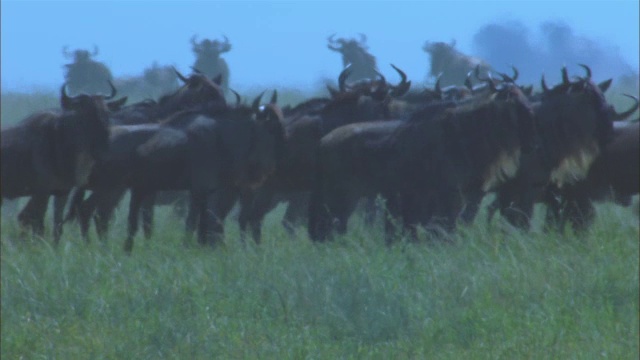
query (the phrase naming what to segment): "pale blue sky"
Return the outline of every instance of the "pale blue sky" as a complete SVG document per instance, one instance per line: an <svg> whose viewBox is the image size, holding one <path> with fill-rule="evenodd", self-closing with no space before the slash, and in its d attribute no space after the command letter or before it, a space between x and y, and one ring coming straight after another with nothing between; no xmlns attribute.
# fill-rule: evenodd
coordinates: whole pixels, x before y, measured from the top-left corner
<svg viewBox="0 0 640 360"><path fill-rule="evenodd" d="M474 42L474 36L482 27L491 23L508 24L521 28L530 36L532 44L541 44L541 24L550 20L566 25L577 42L586 42L617 61L613 66L600 66L601 72L593 75L599 79L614 73L626 65L637 73L639 58L639 1L410 1L232 1L30 1L2 0L1 5L1 85L3 91L59 86L63 80L62 65L69 61L62 56L62 46L92 49L94 43L99 46L100 52L96 59L107 64L116 77L139 74L154 61L164 64L172 64L187 74L194 60L189 41L193 34L214 39L226 33L234 48L225 55L231 70L231 86L240 89L255 86L288 86L300 88L315 87L322 76L336 78L341 68L341 61L337 53L328 50L326 38L334 31L338 36L355 37L360 32L367 34L371 53L376 56L381 70L393 78L393 71L387 64L393 63L406 71L412 80L419 83L424 81L429 68L429 58L422 48L425 41L444 41L457 40L457 48L466 53L477 54L482 52ZM526 78L539 78L544 70L551 78L559 69L544 69L515 63L529 70ZM512 61L508 48L493 66L505 70Z"/></svg>

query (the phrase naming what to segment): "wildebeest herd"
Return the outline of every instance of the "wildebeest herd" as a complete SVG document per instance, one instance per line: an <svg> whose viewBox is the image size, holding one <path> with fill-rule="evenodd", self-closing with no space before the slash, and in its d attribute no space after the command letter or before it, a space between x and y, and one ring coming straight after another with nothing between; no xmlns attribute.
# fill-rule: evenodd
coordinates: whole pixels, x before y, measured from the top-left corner
<svg viewBox="0 0 640 360"><path fill-rule="evenodd" d="M527 230L536 201L547 205L547 223L561 226L568 222L577 230L586 228L594 219L593 201L608 198L625 205L640 188L640 123L622 122L638 110L638 98L628 95L635 103L620 114L603 97L612 80L595 84L589 67L581 63L584 73L570 77L566 68L559 69L563 82L549 88L542 77L540 93L517 83L518 71L514 66L512 75L494 72L488 64L459 53L452 44L428 42L424 48L432 57L432 73L439 75L434 89L410 90L411 82L400 68L391 65L401 79L395 84L386 81L364 43L367 39L328 38L328 49L342 53L344 69L338 76L337 88L328 87L329 97L311 98L293 107L279 107L275 89L268 102L262 100L264 93L247 103L232 89L235 101L227 102L229 71L220 54L232 49L229 40L192 42L194 52L200 56L188 77L172 69L182 85L159 98L126 105L127 98L114 100L117 90L106 67L89 66L91 82L102 81L111 94L102 96L99 89L81 84L71 67L60 92L61 109L38 112L2 132L2 198L31 197L18 216L19 223L42 236L49 197L54 196L54 242L61 240L63 222L76 218L86 240L92 220L99 236L104 239L115 209L128 190L130 195L125 251L131 252L141 216L145 236L151 236L154 204L170 194L187 194L186 234L197 233L198 243L214 245L222 241L224 219L237 201L240 205L239 221L242 231L249 230L256 241L260 242L262 219L280 200L289 202L283 223L289 227L305 221L312 241L323 241L347 230L348 221L361 199L365 211L373 211L376 197L385 203L386 241L391 243L397 230L405 230L413 239L418 225L432 232L436 238L455 230L457 224L474 221L484 195L495 192L495 200L489 207L490 217L497 211L511 224ZM89 53L76 51L76 57L88 62ZM78 95L72 96L66 91L71 86ZM444 78L449 86L440 87Z"/></svg>

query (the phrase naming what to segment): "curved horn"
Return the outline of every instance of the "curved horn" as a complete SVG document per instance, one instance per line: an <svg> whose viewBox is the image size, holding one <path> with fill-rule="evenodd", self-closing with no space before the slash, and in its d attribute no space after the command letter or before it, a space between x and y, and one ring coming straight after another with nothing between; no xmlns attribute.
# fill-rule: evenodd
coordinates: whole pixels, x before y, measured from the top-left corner
<svg viewBox="0 0 640 360"><path fill-rule="evenodd" d="M544 75L543 73L541 80L541 86L544 93L545 93L549 92L549 88L547 86L545 80Z"/></svg>
<svg viewBox="0 0 640 360"><path fill-rule="evenodd" d="M235 95L236 99L236 106L240 106L241 102L241 98L240 94L235 91L236 90L230 89L229 90Z"/></svg>
<svg viewBox="0 0 640 360"><path fill-rule="evenodd" d="M277 102L277 90L274 90L273 94L270 100L270 104L275 105Z"/></svg>
<svg viewBox="0 0 640 360"><path fill-rule="evenodd" d="M223 35L224 41L222 44L222 46L220 52L222 53L227 52L231 50L231 45L228 38L224 33Z"/></svg>
<svg viewBox="0 0 640 360"><path fill-rule="evenodd" d="M519 73L519 72L515 66L513 64L512 66L513 74L512 78L514 82L518 79Z"/></svg>
<svg viewBox="0 0 640 360"><path fill-rule="evenodd" d="M471 76L473 72L473 70L472 70L467 73L466 78L464 84L470 91L473 91L473 86L471 80Z"/></svg>
<svg viewBox="0 0 640 360"><path fill-rule="evenodd" d="M346 90L346 80L350 74L351 72L351 65L350 65L346 67L345 67L343 71L340 74L338 79L338 83L340 92L345 92Z"/></svg>
<svg viewBox="0 0 640 360"><path fill-rule="evenodd" d="M252 105L252 110L256 112L259 111L260 103L261 99L265 92L264 90L263 92L259 94L253 102Z"/></svg>
<svg viewBox="0 0 640 360"><path fill-rule="evenodd" d="M442 94L441 87L440 83L441 77L443 73L442 72L438 74L437 79L435 86L435 90L438 95L438 96L442 98Z"/></svg>
<svg viewBox="0 0 640 360"><path fill-rule="evenodd" d="M401 96L405 94L409 89L411 85L411 81L407 81L407 76L402 70L395 66L396 65L391 64L391 67L400 75L401 79L400 83L398 83L398 85L393 86L393 89L391 95L395 97Z"/></svg>
<svg viewBox="0 0 640 360"><path fill-rule="evenodd" d="M566 70L566 66L563 66L562 71L561 69L562 77L563 84L569 84L570 82L567 69Z"/></svg>
<svg viewBox="0 0 640 360"><path fill-rule="evenodd" d="M635 104L628 110L621 113L618 113L614 111L615 114L613 118L614 121L618 121L623 120L630 116L631 115L638 109L639 101L637 97L625 93L623 95L628 97L634 100Z"/></svg>
<svg viewBox="0 0 640 360"><path fill-rule="evenodd" d="M117 91L114 85L111 80L108 80L109 85L111 89L111 93L109 96L105 96L104 99L107 100L113 99L116 96L117 92Z"/></svg>
<svg viewBox="0 0 640 360"><path fill-rule="evenodd" d="M62 84L61 91L61 107L64 109L69 109L74 99L71 96L70 98L66 92L66 88L67 84L66 82Z"/></svg>
<svg viewBox="0 0 640 360"><path fill-rule="evenodd" d="M328 37L327 40L331 43L336 43L336 40L334 38L336 34L337 33L334 33Z"/></svg>
<svg viewBox="0 0 640 360"><path fill-rule="evenodd" d="M92 55L93 56L97 56L99 52L97 45L94 44L94 49Z"/></svg>
<svg viewBox="0 0 640 360"><path fill-rule="evenodd" d="M586 75L586 80L590 80L592 75L591 69L586 65L584 64L577 64L580 66L585 69L587 76Z"/></svg>
<svg viewBox="0 0 640 360"><path fill-rule="evenodd" d="M176 74L179 79L184 83L188 83L188 79L183 75L174 67L172 65L172 68Z"/></svg>
<svg viewBox="0 0 640 360"><path fill-rule="evenodd" d="M359 33L360 37L360 43L362 44L366 43L367 40L367 36L363 33Z"/></svg>

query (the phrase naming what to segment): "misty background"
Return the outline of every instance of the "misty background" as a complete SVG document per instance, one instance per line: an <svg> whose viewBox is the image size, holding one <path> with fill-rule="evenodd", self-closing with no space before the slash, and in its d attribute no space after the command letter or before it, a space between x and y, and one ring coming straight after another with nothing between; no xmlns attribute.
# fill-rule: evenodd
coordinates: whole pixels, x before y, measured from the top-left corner
<svg viewBox="0 0 640 360"><path fill-rule="evenodd" d="M431 61L422 48L426 41L456 42L456 49L466 54L482 58L497 70L510 73L510 66L515 65L520 71L519 83L538 85L543 72L550 85L560 80L560 67L567 64L571 75L583 75L578 63L590 65L597 81L614 78L614 84L637 90L639 61L639 1L477 1L364 2L240 1L26 1L5 0L1 3L1 92L57 89L63 81L63 66L71 61L61 53L65 45L71 50L100 48L94 59L107 65L115 78L138 76L153 64L174 66L186 74L195 60L189 39L196 34L199 38L220 39L226 34L232 45L231 51L222 55L230 67L230 86L238 90L282 86L304 90L317 89L325 79L336 79L342 68L341 56L327 48L327 37L335 32L338 37L357 38L359 33L366 34L370 53L376 57L381 71L391 81L396 81L397 75L388 64L393 63L405 71L416 87L434 82L427 76Z"/></svg>

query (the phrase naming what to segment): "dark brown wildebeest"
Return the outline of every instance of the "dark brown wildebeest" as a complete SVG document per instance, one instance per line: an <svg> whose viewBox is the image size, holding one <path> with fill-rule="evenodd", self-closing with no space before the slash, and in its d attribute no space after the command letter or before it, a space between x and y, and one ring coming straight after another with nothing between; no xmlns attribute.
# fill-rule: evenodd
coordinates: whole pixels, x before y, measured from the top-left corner
<svg viewBox="0 0 640 360"><path fill-rule="evenodd" d="M109 81L113 81L113 77L107 66L91 58L98 54L98 48L94 47L93 54L86 50L78 49L71 53L64 46L63 51L64 56L68 58L73 58L73 63L64 65L66 70L64 76L69 89L70 94L74 95L82 93L89 94L96 94L105 93L109 90L107 84Z"/></svg>
<svg viewBox="0 0 640 360"><path fill-rule="evenodd" d="M441 80L443 86L456 85L464 84L468 73L479 66L482 72L487 72L491 70L490 65L480 59L468 56L455 49L455 40L448 44L441 42L426 42L422 49L431 56L430 76L436 77L442 74Z"/></svg>
<svg viewBox="0 0 640 360"><path fill-rule="evenodd" d="M198 242L215 244L220 241L223 229L222 222L242 189L259 185L275 170L277 161L281 155L284 138L279 110L274 102L260 108L258 97L251 107L241 106L219 110L215 115L189 110L177 113L158 124L113 127L112 131L111 148L104 160L97 165L89 180L89 188L94 191L88 201L101 201L105 195L107 200L114 198L109 193L125 188L131 189L128 233L124 249L130 253L137 229L140 206L159 191L174 190L189 190L191 194L191 207L186 228L190 234L198 226Z"/></svg>
<svg viewBox="0 0 640 360"><path fill-rule="evenodd" d="M226 93L229 87L229 76L230 78L229 68L226 62L220 55L231 50L231 45L227 37L224 35L224 41L204 39L198 43L196 40L196 34L191 39L192 49L196 56L196 60L193 66L194 69L201 72L210 78L215 78L220 75L222 80L221 86Z"/></svg>
<svg viewBox="0 0 640 360"><path fill-rule="evenodd" d="M367 52L366 37L364 34L360 34L360 40L352 39L345 40L344 38L334 39L335 33L328 38L329 43L328 48L341 54L342 58L343 68L349 67L351 70L350 78L354 81L366 79L376 79L379 73L378 70L375 57Z"/></svg>
<svg viewBox="0 0 640 360"><path fill-rule="evenodd" d="M113 98L117 92L111 84L112 94L107 97L100 95L79 95L75 97L69 97L66 92L66 83L61 87L61 111L47 111L34 114L25 119L16 126L2 130L1 153L2 164L1 183L2 198L11 198L27 196L34 196L38 198L38 202L47 201L50 194L59 194L68 192L71 188L84 186L95 163L107 152L109 135L107 103L103 100ZM25 225L33 227L36 234L42 234L44 229L39 214L28 211L20 214L19 221ZM54 240L59 241L59 226L54 227ZM56 203L56 208L64 207L64 198ZM61 224L61 219L53 219L56 225Z"/></svg>
<svg viewBox="0 0 640 360"><path fill-rule="evenodd" d="M563 189L587 177L592 164L605 149L613 138L614 132L613 121L627 117L636 109L637 103L632 109L621 114L617 114L611 105L606 102L603 93L610 85L611 81L605 81L597 85L590 79L591 71L587 66L581 65L587 70L587 76L571 82L565 68L562 72L563 82L552 89L548 89L543 79L542 84L543 92L535 106L536 127L540 135L540 143L535 152L522 159L522 165L517 176L498 191L490 214L497 209L507 221L516 226L525 229L529 227L534 203L543 197L550 203L554 202L553 189Z"/></svg>
<svg viewBox="0 0 640 360"><path fill-rule="evenodd" d="M528 100L515 85L506 83L492 92L461 103L451 102L438 102L416 113L406 122L350 124L336 129L322 139L318 161L318 174L309 209L309 231L312 239L318 241L326 239L335 223L342 234L346 231L348 221L358 198L379 193L385 200L392 216L402 215L405 226L439 224L451 231L468 194L484 193L496 188L507 179L515 175L519 165L520 154L530 151L534 141L533 113Z"/></svg>
<svg viewBox="0 0 640 360"><path fill-rule="evenodd" d="M275 175L256 191L245 193L241 199L240 226L243 231L249 225L255 241L260 241L261 224L266 213L275 207L278 202L286 199L289 203L283 223L290 230L292 225L305 218L308 199L314 180L317 154L322 136L340 126L350 123L389 119L388 103L392 98L402 96L409 89L410 83L402 71L392 65L401 76L401 82L397 85L389 85L384 78L350 84L346 82L351 68L344 69L339 76L339 90L330 90L331 99L313 99L298 106L285 115L284 125L286 135L285 156Z"/></svg>
<svg viewBox="0 0 640 360"><path fill-rule="evenodd" d="M130 105L117 112L110 114L110 121L112 125L139 125L156 123L180 111L190 110L210 114L215 114L225 110L227 106L220 85L221 77L212 80L200 73L195 73L187 78L174 69L177 76L185 85L173 93L162 96L158 102L149 100ZM126 187L113 187L110 192L97 195L93 195L83 204L84 193L79 193L72 201L74 212L67 217L75 217L77 211L81 211L80 220L82 229L87 229L89 218L97 211L96 226L101 237L105 234L108 224L117 205L126 192ZM151 236L152 214L154 202L152 199L143 205L143 220L147 236ZM86 236L86 230L82 234Z"/></svg>
<svg viewBox="0 0 640 360"><path fill-rule="evenodd" d="M108 102L107 106L110 111L109 116L109 125L128 125L153 123L178 111L188 109L194 109L211 112L227 105L218 87L220 79L212 81L202 74L194 74L187 78L174 69L176 75L184 84L181 88L170 94L162 96L158 102L149 100L122 107L126 101L126 97L116 101ZM29 225L40 232L44 229L44 218L48 203L48 195L40 194L34 194L19 215L21 222ZM60 192L56 194L54 210L54 235L57 242L62 234L62 212L68 193ZM103 199L103 203L95 205L102 207L101 213L109 215L125 192L125 188L119 193L113 191L111 199ZM67 217L74 217L84 196L84 190L75 193L71 200L71 207L72 213ZM149 213L153 204L149 203L145 205L145 213Z"/></svg>

